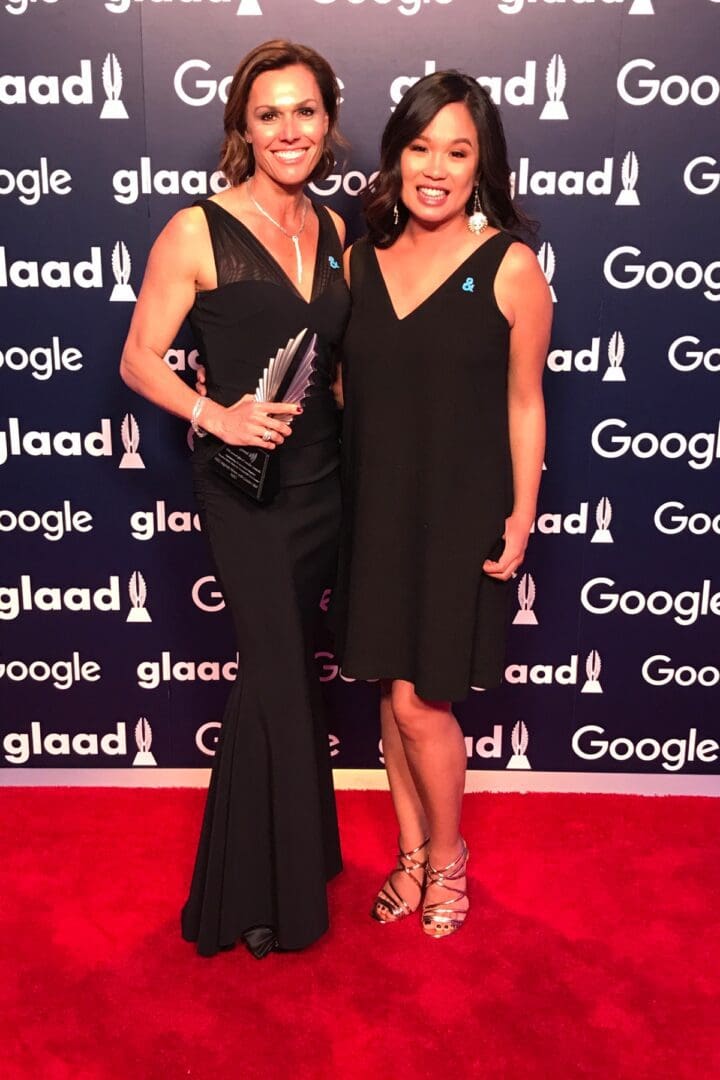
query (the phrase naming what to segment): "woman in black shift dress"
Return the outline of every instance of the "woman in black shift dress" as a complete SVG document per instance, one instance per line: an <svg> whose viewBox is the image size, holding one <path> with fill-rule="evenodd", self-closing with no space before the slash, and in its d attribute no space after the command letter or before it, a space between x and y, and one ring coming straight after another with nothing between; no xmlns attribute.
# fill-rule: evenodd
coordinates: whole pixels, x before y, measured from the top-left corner
<svg viewBox="0 0 720 1080"><path fill-rule="evenodd" d="M314 666L313 636L322 593L335 571L340 508L338 423L333 390L335 354L347 320L350 300L342 272L342 222L325 209L311 206L302 188L311 178L326 175L333 162L329 142L335 131L339 93L333 70L315 51L277 40L258 47L241 62L228 94L222 167L232 185L228 190L174 216L154 246L122 359L122 375L132 388L194 424L194 485L223 593L234 620L241 665L223 719L189 897L182 913L182 934L207 956L242 940L258 958L275 949L298 949L313 943L328 927L326 883L341 867L328 741ZM304 329L317 335L317 372L303 406L254 402L254 391L270 357ZM214 471L210 458L224 443L270 451L277 493L269 504L261 506ZM167 368L162 359L188 313L207 372L208 397L200 397Z"/></svg>
<svg viewBox="0 0 720 1080"><path fill-rule="evenodd" d="M400 857L371 910L377 920L391 923L415 911L423 898L422 928L432 937L444 937L462 927L468 908L465 879L467 848L459 832L466 759L463 737L450 703L465 698L472 685L497 686L503 669L508 579L522 561L535 509L544 445L544 415L541 384L551 321L550 294L535 255L508 232L522 223L511 201L505 142L497 108L473 79L453 71L421 78L404 96L384 130L380 169L367 206L369 236L354 245L346 262L354 306L344 341L343 524L339 578L333 604L343 671L351 677L383 680L381 707L384 755L400 829Z"/></svg>

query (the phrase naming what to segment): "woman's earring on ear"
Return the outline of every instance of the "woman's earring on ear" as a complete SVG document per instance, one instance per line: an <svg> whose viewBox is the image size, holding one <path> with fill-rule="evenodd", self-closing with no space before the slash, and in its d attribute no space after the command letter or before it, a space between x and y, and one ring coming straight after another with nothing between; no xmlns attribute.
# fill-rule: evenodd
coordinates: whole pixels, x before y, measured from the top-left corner
<svg viewBox="0 0 720 1080"><path fill-rule="evenodd" d="M476 185L474 190L473 203L473 212L468 218L467 224L470 231L475 234L480 234L488 225L488 218L482 209L479 193L479 185Z"/></svg>
<svg viewBox="0 0 720 1080"><path fill-rule="evenodd" d="M396 201L393 208L393 223L396 227L399 222L399 215L398 206Z"/></svg>

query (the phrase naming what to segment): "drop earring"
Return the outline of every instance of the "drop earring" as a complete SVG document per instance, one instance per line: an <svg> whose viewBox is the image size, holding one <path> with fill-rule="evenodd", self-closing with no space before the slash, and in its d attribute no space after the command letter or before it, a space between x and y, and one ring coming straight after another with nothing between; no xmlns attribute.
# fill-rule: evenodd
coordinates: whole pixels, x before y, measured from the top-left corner
<svg viewBox="0 0 720 1080"><path fill-rule="evenodd" d="M393 222L394 226L397 226L399 222L399 214L397 202L395 202L393 209Z"/></svg>
<svg viewBox="0 0 720 1080"><path fill-rule="evenodd" d="M488 225L488 218L482 209L479 193L479 187L477 184L474 189L473 204L473 212L468 218L467 224L470 231L475 234L480 234Z"/></svg>

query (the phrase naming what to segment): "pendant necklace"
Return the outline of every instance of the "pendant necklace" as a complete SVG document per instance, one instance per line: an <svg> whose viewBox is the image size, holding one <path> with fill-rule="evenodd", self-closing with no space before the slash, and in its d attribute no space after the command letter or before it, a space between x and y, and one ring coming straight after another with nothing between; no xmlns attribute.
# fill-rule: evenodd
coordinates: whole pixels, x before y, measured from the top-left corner
<svg viewBox="0 0 720 1080"><path fill-rule="evenodd" d="M252 202L258 211L287 237L292 241L295 251L297 276L298 284L302 282L303 265L299 239L305 227L308 204L308 199L304 202L300 227L296 233L292 234L271 216L257 201L253 195L248 181L248 194Z"/></svg>

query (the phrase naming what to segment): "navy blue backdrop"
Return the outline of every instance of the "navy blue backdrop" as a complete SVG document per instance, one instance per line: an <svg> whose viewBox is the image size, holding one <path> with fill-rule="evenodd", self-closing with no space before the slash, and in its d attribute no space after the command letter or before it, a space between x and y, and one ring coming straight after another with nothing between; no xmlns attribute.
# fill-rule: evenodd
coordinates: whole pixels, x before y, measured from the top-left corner
<svg viewBox="0 0 720 1080"><path fill-rule="evenodd" d="M550 433L538 520L518 589L505 686L494 692L475 689L459 710L473 770L506 770L508 786L527 784L528 768L582 788L590 774L634 774L631 789L656 790L660 777L706 775L703 790L718 776L720 457L720 248L717 223L720 186L718 39L720 3L713 0L200 0L0 0L0 684L4 775L41 769L126 770L132 778L209 765L223 702L235 670L230 619L222 608L190 492L187 426L132 395L116 375L119 355L151 242L174 211L224 183L215 171L227 79L249 47L276 35L307 42L328 56L343 82L342 126L353 148L339 172L313 190L348 219L351 237L362 231L358 195L376 166L379 135L391 109L413 79L437 68L456 67L477 76L501 106L521 205L542 223L536 250L558 302L546 376ZM318 650L318 675L330 692L333 763L339 770L380 768L375 687L343 679L328 639ZM184 331L165 360L191 382L196 354Z"/></svg>

